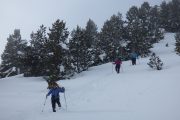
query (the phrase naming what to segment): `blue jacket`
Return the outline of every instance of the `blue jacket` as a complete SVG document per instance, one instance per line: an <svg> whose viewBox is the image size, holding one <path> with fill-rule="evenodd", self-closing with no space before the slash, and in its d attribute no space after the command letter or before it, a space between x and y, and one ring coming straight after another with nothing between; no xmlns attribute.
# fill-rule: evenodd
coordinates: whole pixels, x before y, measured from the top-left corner
<svg viewBox="0 0 180 120"><path fill-rule="evenodd" d="M130 54L130 57L133 58L138 58L138 54L134 52Z"/></svg>
<svg viewBox="0 0 180 120"><path fill-rule="evenodd" d="M60 91L61 92L64 93L65 92L65 88L63 87L58 87L54 88L50 89L50 90L46 96L49 96L51 94L52 97L58 98L59 96Z"/></svg>

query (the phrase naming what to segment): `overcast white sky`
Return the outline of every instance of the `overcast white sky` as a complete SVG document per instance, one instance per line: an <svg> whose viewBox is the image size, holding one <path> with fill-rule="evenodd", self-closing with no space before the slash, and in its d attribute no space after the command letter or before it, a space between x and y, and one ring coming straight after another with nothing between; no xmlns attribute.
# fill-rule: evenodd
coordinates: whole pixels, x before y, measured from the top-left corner
<svg viewBox="0 0 180 120"><path fill-rule="evenodd" d="M51 27L51 24L55 22L55 20L59 19L65 21L70 31L78 25L82 26L83 28L90 17L97 25L99 29L101 28L105 20L109 19L111 15L115 14L119 12L125 15L125 14L129 8L133 5L139 6L146 0L0 0L0 17L1 15L0 24L0 55L1 55L5 47L8 35L13 33L14 29L20 29L21 31L22 39L26 39L29 40L30 38L30 34L32 31L36 31L39 27L39 26L43 24L47 27ZM150 4L151 5L158 5L164 0L147 0Z"/></svg>

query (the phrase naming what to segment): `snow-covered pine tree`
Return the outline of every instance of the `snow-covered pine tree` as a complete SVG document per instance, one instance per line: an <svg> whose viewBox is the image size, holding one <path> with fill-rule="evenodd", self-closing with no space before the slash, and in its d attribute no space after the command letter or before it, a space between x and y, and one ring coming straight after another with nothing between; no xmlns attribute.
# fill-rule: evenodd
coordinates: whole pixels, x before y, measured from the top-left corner
<svg viewBox="0 0 180 120"><path fill-rule="evenodd" d="M146 53L143 53L146 52L150 52L146 50L149 49L146 47L150 45L148 44L144 46L143 44L145 44L145 41L143 41L144 37L143 39L143 34L140 32L143 31L141 25L142 27L141 22L139 18L139 12L138 7L134 6L132 6L129 10L126 15L127 20L127 24L126 28L127 32L128 35L127 35L129 39L128 40L128 44L127 46L130 51L135 50L141 54L142 56ZM142 50L143 49L144 49L144 52L141 52Z"/></svg>
<svg viewBox="0 0 180 120"><path fill-rule="evenodd" d="M164 38L164 30L165 29L161 28L160 20L159 15L160 17L160 11L157 5L153 7L151 7L149 15L149 26L148 24L149 33L148 33L151 38L151 40L150 40L152 44L157 43Z"/></svg>
<svg viewBox="0 0 180 120"><path fill-rule="evenodd" d="M139 25L140 29L140 33L139 33L141 37L140 36L141 41L140 39L140 43L139 45L141 49L138 50L139 53L143 56L147 56L150 52L150 48L152 48L152 36L154 35L153 32L154 28L149 28L151 27L150 23L151 25L150 17L151 19L150 13L151 7L148 2L144 2L139 9L139 12L138 16L139 14L140 27Z"/></svg>
<svg viewBox="0 0 180 120"><path fill-rule="evenodd" d="M155 55L157 54L153 53L152 52L152 56L151 54L149 61L150 59L149 63L147 63L150 67L157 70L161 70L163 66L163 63L159 57Z"/></svg>
<svg viewBox="0 0 180 120"><path fill-rule="evenodd" d="M48 61L46 65L48 69L46 70L49 71L49 75L52 76L50 75L56 76L56 80L63 77L63 74L61 74L62 72L64 73L63 67L64 69L64 63L68 50L67 46L66 46L68 35L69 37L69 33L66 27L66 23L65 22L58 19L58 20L54 21L56 22L52 24L52 28L49 29L49 33L48 34L49 38L47 40L45 46L46 44L47 56L47 61Z"/></svg>
<svg viewBox="0 0 180 120"><path fill-rule="evenodd" d="M24 72L24 66L23 61L26 45L27 47L27 42L26 40L22 40L21 37L20 31L19 29L15 29L14 32L14 34L10 35L9 36L7 39L7 43L4 51L1 57L2 59L2 67L1 72L5 73L5 74L10 76L11 75L19 74Z"/></svg>
<svg viewBox="0 0 180 120"><path fill-rule="evenodd" d="M87 47L90 48L96 45L97 33L98 33L97 30L98 29L96 24L95 24L93 20L89 19L86 25L85 29L85 33L87 37L86 43L87 41Z"/></svg>
<svg viewBox="0 0 180 120"><path fill-rule="evenodd" d="M158 12L156 7L152 8L149 4L148 2L144 2L141 6L142 7L138 8L135 6L131 7L126 16L127 16L127 29L129 41L128 48L131 50L136 50L142 57L144 56L148 56L148 55L150 52L150 48L152 48L152 44L157 42L163 38L163 32L159 27Z"/></svg>
<svg viewBox="0 0 180 120"><path fill-rule="evenodd" d="M170 27L167 26L170 26L170 23L168 22L169 18L169 14L170 10L169 12L169 7L166 1L163 1L160 6L160 15L159 13L160 25L162 29L163 27L166 31L170 31Z"/></svg>
<svg viewBox="0 0 180 120"><path fill-rule="evenodd" d="M72 64L75 68L75 70L78 74L79 73L82 71L80 63L81 55L80 57L81 47L80 38L83 33L82 34L82 30L78 25L77 28L72 31L71 34L71 39L69 40L69 44L68 44L71 57Z"/></svg>
<svg viewBox="0 0 180 120"><path fill-rule="evenodd" d="M160 7L161 8L160 13L161 27L165 29L166 31L171 32L176 32L180 31L180 27L179 29L180 23L180 1L178 0L171 0L173 1L169 1L167 4L164 0L164 3L163 1Z"/></svg>
<svg viewBox="0 0 180 120"><path fill-rule="evenodd" d="M171 32L176 32L180 31L180 26L179 28L180 24L180 11L179 13L180 9L180 0L174 0L170 1L168 5L169 9L169 15L168 19L169 17L168 22L170 25L167 27L169 27Z"/></svg>
<svg viewBox="0 0 180 120"><path fill-rule="evenodd" d="M101 28L100 37L100 44L101 48L104 52L105 55L104 62L114 61L116 57L118 57L116 53L117 50L119 53L119 48L122 47L122 46L124 43L123 35L125 34L124 27L124 21L122 20L122 16L119 12L117 15L112 15L109 21L108 19L104 24L102 30Z"/></svg>
<svg viewBox="0 0 180 120"><path fill-rule="evenodd" d="M128 47L130 51L134 51L134 50L139 53L142 57L147 56L150 52L150 50L149 50L152 46L152 44L150 42L150 38L147 37L149 31L148 28L148 20L146 20L147 16L147 14L149 11L150 7L145 5L140 9L139 9L135 6L131 7L129 10L126 15L127 19L127 29L129 41L128 43ZM146 7L148 8L145 8Z"/></svg>
<svg viewBox="0 0 180 120"><path fill-rule="evenodd" d="M93 20L89 19L86 25L85 31L87 46L89 55L86 57L90 57L88 58L89 60L88 59L89 63L88 67L89 66L101 64L101 60L99 56L101 53L101 52L98 45L99 45L97 26L94 22Z"/></svg>
<svg viewBox="0 0 180 120"><path fill-rule="evenodd" d="M83 29L78 26L77 27L76 29L72 31L71 36L72 37L69 42L69 47L70 53L72 57L72 62L75 68L77 73L79 73L85 70L87 70L92 63L91 58L90 60L91 56L90 49L89 51L87 44L89 42L85 40L87 40L86 38L86 34L85 29Z"/></svg>
<svg viewBox="0 0 180 120"><path fill-rule="evenodd" d="M180 55L180 33L176 33L175 38L176 40L175 47L176 45L175 50L178 55Z"/></svg>
<svg viewBox="0 0 180 120"><path fill-rule="evenodd" d="M0 64L0 78L4 78L5 76L2 70L3 68Z"/></svg>
<svg viewBox="0 0 180 120"><path fill-rule="evenodd" d="M47 40L46 33L46 27L43 25L41 25L39 29L38 29L36 33L32 33L31 35L30 46L27 47L24 62L25 60L26 72L28 75L29 76L39 76L46 75L46 71L47 57L46 48L45 44Z"/></svg>

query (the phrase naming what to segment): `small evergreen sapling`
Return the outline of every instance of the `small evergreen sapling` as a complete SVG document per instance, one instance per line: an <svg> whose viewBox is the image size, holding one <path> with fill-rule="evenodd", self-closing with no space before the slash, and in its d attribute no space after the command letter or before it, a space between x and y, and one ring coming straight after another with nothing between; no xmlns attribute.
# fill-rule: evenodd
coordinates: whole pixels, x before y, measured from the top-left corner
<svg viewBox="0 0 180 120"><path fill-rule="evenodd" d="M153 53L152 54L149 60L151 61L148 63L147 63L150 67L154 69L161 70L163 65L163 63L159 57L155 55L157 54Z"/></svg>

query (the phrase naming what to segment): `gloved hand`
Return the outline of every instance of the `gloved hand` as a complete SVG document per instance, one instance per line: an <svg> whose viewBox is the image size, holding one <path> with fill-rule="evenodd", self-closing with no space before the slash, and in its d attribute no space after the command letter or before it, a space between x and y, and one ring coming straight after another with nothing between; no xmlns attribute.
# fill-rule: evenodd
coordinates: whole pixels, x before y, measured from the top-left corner
<svg viewBox="0 0 180 120"><path fill-rule="evenodd" d="M48 96L49 95L46 95L46 100Z"/></svg>
<svg viewBox="0 0 180 120"><path fill-rule="evenodd" d="M62 91L65 92L65 88L63 87L62 86Z"/></svg>

